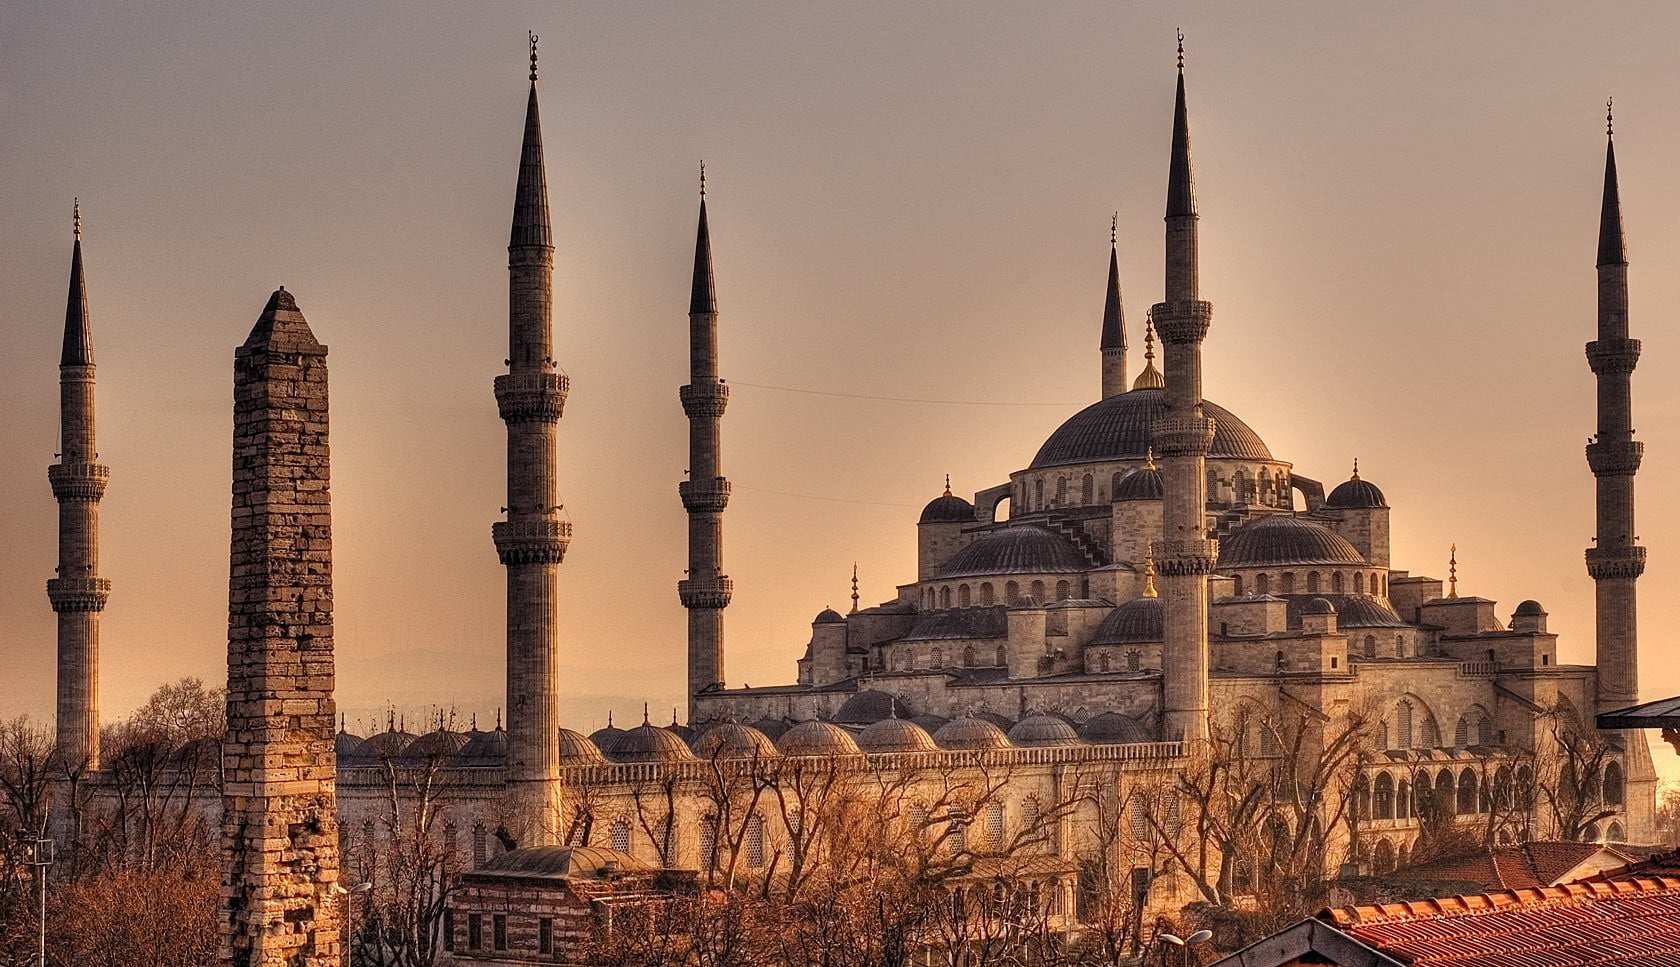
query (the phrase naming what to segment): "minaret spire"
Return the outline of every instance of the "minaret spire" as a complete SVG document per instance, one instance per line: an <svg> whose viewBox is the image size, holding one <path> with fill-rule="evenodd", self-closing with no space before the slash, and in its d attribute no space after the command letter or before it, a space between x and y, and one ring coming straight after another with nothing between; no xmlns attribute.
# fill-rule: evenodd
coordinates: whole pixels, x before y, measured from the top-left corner
<svg viewBox="0 0 1680 967"><path fill-rule="evenodd" d="M1164 738L1170 741L1203 739L1208 735L1208 683L1209 653L1207 604L1208 579L1217 558L1217 541L1209 538L1205 515L1206 493L1205 464L1215 425L1203 412L1201 346L1211 321L1212 305L1199 297L1198 217L1192 168L1183 59L1183 34L1179 32L1178 62L1165 217L1165 301L1152 307L1150 316L1163 347L1166 414L1152 427L1152 443L1161 460L1164 486L1163 539L1155 549L1164 620L1163 663Z"/></svg>
<svg viewBox="0 0 1680 967"><path fill-rule="evenodd" d="M705 170L702 162L699 207L689 317L690 381L679 389L679 398L690 425L689 478L678 483L679 494L688 516L689 559L686 577L678 582L679 599L689 613L689 720L705 719L696 709L696 696L724 684L723 612L732 597L732 581L722 573L722 515L730 496L730 483L721 473L721 419L728 401L728 386L719 376L717 333L718 314L706 201Z"/></svg>
<svg viewBox="0 0 1680 967"><path fill-rule="evenodd" d="M520 846L550 845L558 842L559 798L557 573L571 538L571 523L561 518L557 484L557 428L570 384L553 357L552 324L553 253L536 82L536 36L531 33L531 73L509 245L509 372L495 378L495 393L508 438L507 520L493 524L493 539L507 574L507 782L509 827Z"/></svg>
<svg viewBox="0 0 1680 967"><path fill-rule="evenodd" d="M73 202L73 245L60 368L60 461L48 468L48 477L59 508L59 550L56 576L47 582L47 594L58 619L57 645L56 737L61 764L68 769L92 771L99 768L98 678L99 622L110 591L110 581L99 576L99 507L109 475L108 467L97 463L95 424L95 370L90 318L83 264L80 200Z"/></svg>
<svg viewBox="0 0 1680 967"><path fill-rule="evenodd" d="M1117 228L1118 212L1111 219L1111 249L1101 334L1101 390L1104 399L1127 391L1127 350L1117 253Z"/></svg>

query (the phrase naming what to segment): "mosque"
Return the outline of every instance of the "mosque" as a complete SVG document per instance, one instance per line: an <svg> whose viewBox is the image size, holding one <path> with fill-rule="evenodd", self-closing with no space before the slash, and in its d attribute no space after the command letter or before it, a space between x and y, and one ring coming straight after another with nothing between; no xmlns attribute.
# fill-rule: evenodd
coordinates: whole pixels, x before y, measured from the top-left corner
<svg viewBox="0 0 1680 967"><path fill-rule="evenodd" d="M679 801L663 844L629 816L633 787L659 775L696 781L716 759L831 761L859 774L996 762L1016 771L985 825L999 831L1033 816L1071 765L1094 769L1117 786L1168 786L1200 742L1257 724L1279 706L1302 711L1325 732L1350 721L1364 732L1359 830L1378 869L1401 862L1421 831L1414 795L1434 795L1460 816L1489 812L1493 785L1560 755L1549 721L1566 714L1578 722L1637 703L1635 584L1645 560L1633 537L1633 481L1642 450L1632 436L1630 382L1640 343L1628 337L1626 260L1613 140L1608 144L1598 251L1599 319L1587 356L1599 383L1597 429L1586 455L1598 482L1598 536L1585 561L1599 592L1595 665L1562 665L1541 603L1525 600L1508 613L1446 581L1393 566L1389 501L1357 467L1333 488L1300 472L1233 411L1202 397L1201 345L1212 329L1213 305L1201 296L1196 196L1181 43L1166 194L1164 299L1143 313L1143 363L1134 376L1117 253L1112 246L1096 357L1101 397L1064 421L1010 478L962 497L949 488L929 501L915 524L919 566L888 603L818 613L790 684L747 688L726 683L723 619L734 589L722 566L723 522L731 487L722 472L721 423L730 397L717 347L719 306L703 187L689 313L690 380L678 393L691 429L689 475L677 488L689 520L688 565L677 592L688 613L688 722L576 733L559 723L557 588L573 526L559 514L556 431L568 389L550 324L553 261L534 44L510 240L510 369L493 386L509 446L506 519L493 523L492 540L507 573L507 722L492 730L336 735L338 817L346 857L368 839L391 790L385 765L442 756L453 779L441 836L480 869L517 873L538 850L584 845L672 868L703 868L720 846L703 796ZM61 566L48 591L60 619L58 734L65 753L98 771L96 679L99 614L111 587L97 572L97 506L109 472L95 462L92 342L78 226L63 358L63 456L50 475L61 510ZM1585 836L1645 843L1653 835L1656 776L1642 735L1616 731L1594 796L1614 814ZM762 866L778 832L759 820L746 837L746 866ZM575 841L576 790L588 778L593 841ZM1074 866L1047 868L1049 886L1072 896ZM1071 832L1053 847L1071 865L1089 837ZM1252 751L1278 755L1274 733L1255 728ZM450 944L469 949L464 920L449 929ZM1534 806L1532 836L1556 835Z"/></svg>

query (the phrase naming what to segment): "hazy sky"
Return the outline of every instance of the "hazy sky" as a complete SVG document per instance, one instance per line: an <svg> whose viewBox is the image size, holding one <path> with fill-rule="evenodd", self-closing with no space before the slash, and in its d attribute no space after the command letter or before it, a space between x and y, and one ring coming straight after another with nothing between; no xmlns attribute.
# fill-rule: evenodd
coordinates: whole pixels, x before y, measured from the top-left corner
<svg viewBox="0 0 1680 967"><path fill-rule="evenodd" d="M933 4L5 3L0 24L0 714L51 715L55 623L43 589L55 556L51 464L72 196L80 196L97 358L101 455L113 474L103 508L103 573L113 581L100 659L104 716L122 716L167 678L224 675L232 354L276 284L291 289L331 356L339 700L354 718L438 704L490 716L501 702L504 589L489 530L503 498L503 435L490 385L506 354L506 242L524 104L526 29L543 35L542 100L556 249L555 346L573 386L560 431L561 491L577 532L560 576L565 722L583 730L681 700L685 623L675 592L686 545L676 486L686 464L686 314L698 159L708 165L724 374L736 387L722 430L734 499L725 517L729 682L790 682L816 611L846 606L851 562L859 562L866 605L915 577L915 517L948 471L960 493L1005 481L1064 417L1095 397L1109 214L1118 209L1124 293L1134 348L1160 280L1175 25L1184 27L1202 224L1202 288L1217 310L1206 348L1206 395L1238 414L1303 475L1338 483L1355 457L1393 504L1395 567L1444 577L1448 544L1458 543L1462 593L1546 605L1566 662L1592 660L1592 594L1581 556L1592 534L1592 482L1581 449L1593 426L1593 384L1581 347L1594 336L1594 272L1605 97L1614 93L1632 272L1632 330L1646 348L1634 382L1636 425L1649 450L1638 483L1640 536L1652 551L1641 591L1644 696L1680 693L1670 640L1680 623L1680 513L1668 497L1680 472L1680 275L1679 7L1564 4ZM1060 405L938 405L785 393L747 383L886 397Z"/></svg>

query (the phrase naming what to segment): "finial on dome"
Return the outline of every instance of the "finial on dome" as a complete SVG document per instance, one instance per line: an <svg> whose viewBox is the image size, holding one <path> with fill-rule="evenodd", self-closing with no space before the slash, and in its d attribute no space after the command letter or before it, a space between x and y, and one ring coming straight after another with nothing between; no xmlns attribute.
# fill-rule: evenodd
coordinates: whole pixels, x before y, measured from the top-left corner
<svg viewBox="0 0 1680 967"><path fill-rule="evenodd" d="M607 728L613 728L613 713L610 708L608 714L608 719Z"/></svg>
<svg viewBox="0 0 1680 967"><path fill-rule="evenodd" d="M82 222L79 204L79 198L73 198L73 231L75 240L80 240L82 232Z"/></svg>
<svg viewBox="0 0 1680 967"><path fill-rule="evenodd" d="M650 726L649 707L648 702L644 702L644 717L643 726Z"/></svg>
<svg viewBox="0 0 1680 967"><path fill-rule="evenodd" d="M674 728L678 725L678 716L677 707L672 707L672 720L671 727Z"/></svg>
<svg viewBox="0 0 1680 967"><path fill-rule="evenodd" d="M340 715L339 732L346 732L346 720L345 713L341 711Z"/></svg>
<svg viewBox="0 0 1680 967"><path fill-rule="evenodd" d="M528 31L528 36L530 48L530 72L529 77L530 81L534 83L538 78L538 47L539 37L534 32Z"/></svg>
<svg viewBox="0 0 1680 967"><path fill-rule="evenodd" d="M945 476L944 496L952 496L951 486L950 485L950 476L947 472Z"/></svg>
<svg viewBox="0 0 1680 967"><path fill-rule="evenodd" d="M1111 218L1111 247L1117 246L1117 232L1118 212L1114 212Z"/></svg>
<svg viewBox="0 0 1680 967"><path fill-rule="evenodd" d="M703 158L699 163L699 183L700 197L703 201L706 196L706 179L705 164Z"/></svg>
<svg viewBox="0 0 1680 967"><path fill-rule="evenodd" d="M1146 365L1132 385L1134 390L1147 389L1163 389L1165 384L1163 376L1154 364L1154 333L1152 311L1146 315L1145 353Z"/></svg>
<svg viewBox="0 0 1680 967"><path fill-rule="evenodd" d="M856 614L859 609L858 607L860 597L859 593L858 568L857 562L855 561L852 569L851 588L851 599L852 601L851 614Z"/></svg>
<svg viewBox="0 0 1680 967"><path fill-rule="evenodd" d="M1353 457L1353 466L1351 479L1356 481L1360 479L1358 461L1358 457Z"/></svg>
<svg viewBox="0 0 1680 967"><path fill-rule="evenodd" d="M1155 586L1155 567L1153 557L1153 543L1146 544L1145 565L1145 586L1141 596L1148 598L1158 598L1158 592Z"/></svg>
<svg viewBox="0 0 1680 967"><path fill-rule="evenodd" d="M1158 469L1153 456L1153 451L1152 444L1146 448L1145 470L1156 470Z"/></svg>
<svg viewBox="0 0 1680 967"><path fill-rule="evenodd" d="M478 731L476 716L476 711L474 711L471 716L471 720L470 729L475 732Z"/></svg>
<svg viewBox="0 0 1680 967"><path fill-rule="evenodd" d="M1182 73L1184 66L1184 34L1181 28L1176 29L1177 37L1177 64L1178 70Z"/></svg>
<svg viewBox="0 0 1680 967"><path fill-rule="evenodd" d="M1450 600L1458 597L1456 589L1456 584L1457 580L1456 573L1457 569L1456 558L1456 544L1451 545L1449 564L1449 592L1447 596Z"/></svg>
<svg viewBox="0 0 1680 967"><path fill-rule="evenodd" d="M1607 137L1613 137L1613 96L1606 101L1606 127Z"/></svg>

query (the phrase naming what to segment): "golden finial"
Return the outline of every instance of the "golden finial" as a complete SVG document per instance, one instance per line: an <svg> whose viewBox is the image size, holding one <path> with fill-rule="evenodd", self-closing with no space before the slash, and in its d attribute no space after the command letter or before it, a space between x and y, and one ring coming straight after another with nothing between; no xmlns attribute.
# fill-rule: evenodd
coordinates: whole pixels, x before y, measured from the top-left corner
<svg viewBox="0 0 1680 967"><path fill-rule="evenodd" d="M1449 565L1449 593L1447 597L1455 600L1458 596L1456 590L1456 572L1457 568L1456 561L1456 544L1451 545Z"/></svg>
<svg viewBox="0 0 1680 967"><path fill-rule="evenodd" d="M1132 390L1149 389L1164 389L1164 378L1154 364L1154 335L1152 310L1146 314L1145 353L1146 365L1133 382Z"/></svg>
<svg viewBox="0 0 1680 967"><path fill-rule="evenodd" d="M859 596L858 565L854 562L851 581L851 595L852 605L850 613L855 615L859 609Z"/></svg>
<svg viewBox="0 0 1680 967"><path fill-rule="evenodd" d="M529 77L530 81L535 82L538 78L538 47L539 37L533 32L528 31L528 35L530 48L530 72Z"/></svg>
<svg viewBox="0 0 1680 967"><path fill-rule="evenodd" d="M1356 481L1360 479L1358 463L1358 459L1356 456L1353 460L1353 467L1351 479Z"/></svg>
<svg viewBox="0 0 1680 967"><path fill-rule="evenodd" d="M1180 28L1176 30L1178 43L1177 50L1177 64L1178 70L1182 73L1184 66L1184 35L1182 29Z"/></svg>
<svg viewBox="0 0 1680 967"><path fill-rule="evenodd" d="M1155 575L1155 567L1153 557L1153 547L1152 542L1146 545L1145 566L1145 585L1141 597L1150 598L1157 598L1158 594L1154 581Z"/></svg>
<svg viewBox="0 0 1680 967"><path fill-rule="evenodd" d="M1146 448L1146 454L1145 469L1154 471L1158 469L1154 461L1152 444Z"/></svg>
<svg viewBox="0 0 1680 967"><path fill-rule="evenodd" d="M700 174L700 196L703 201L706 196L706 180L705 165L702 159L699 166Z"/></svg>
<svg viewBox="0 0 1680 967"><path fill-rule="evenodd" d="M1111 223L1111 247L1117 246L1117 233L1118 211L1112 214Z"/></svg>
<svg viewBox="0 0 1680 967"><path fill-rule="evenodd" d="M944 496L952 496L952 493L950 485L950 478L949 474L945 474L945 479Z"/></svg>
<svg viewBox="0 0 1680 967"><path fill-rule="evenodd" d="M1606 110L1607 137L1613 137L1613 97L1606 100Z"/></svg>
<svg viewBox="0 0 1680 967"><path fill-rule="evenodd" d="M74 238L79 241L81 239L82 223L79 205L79 198L73 198L73 226Z"/></svg>

